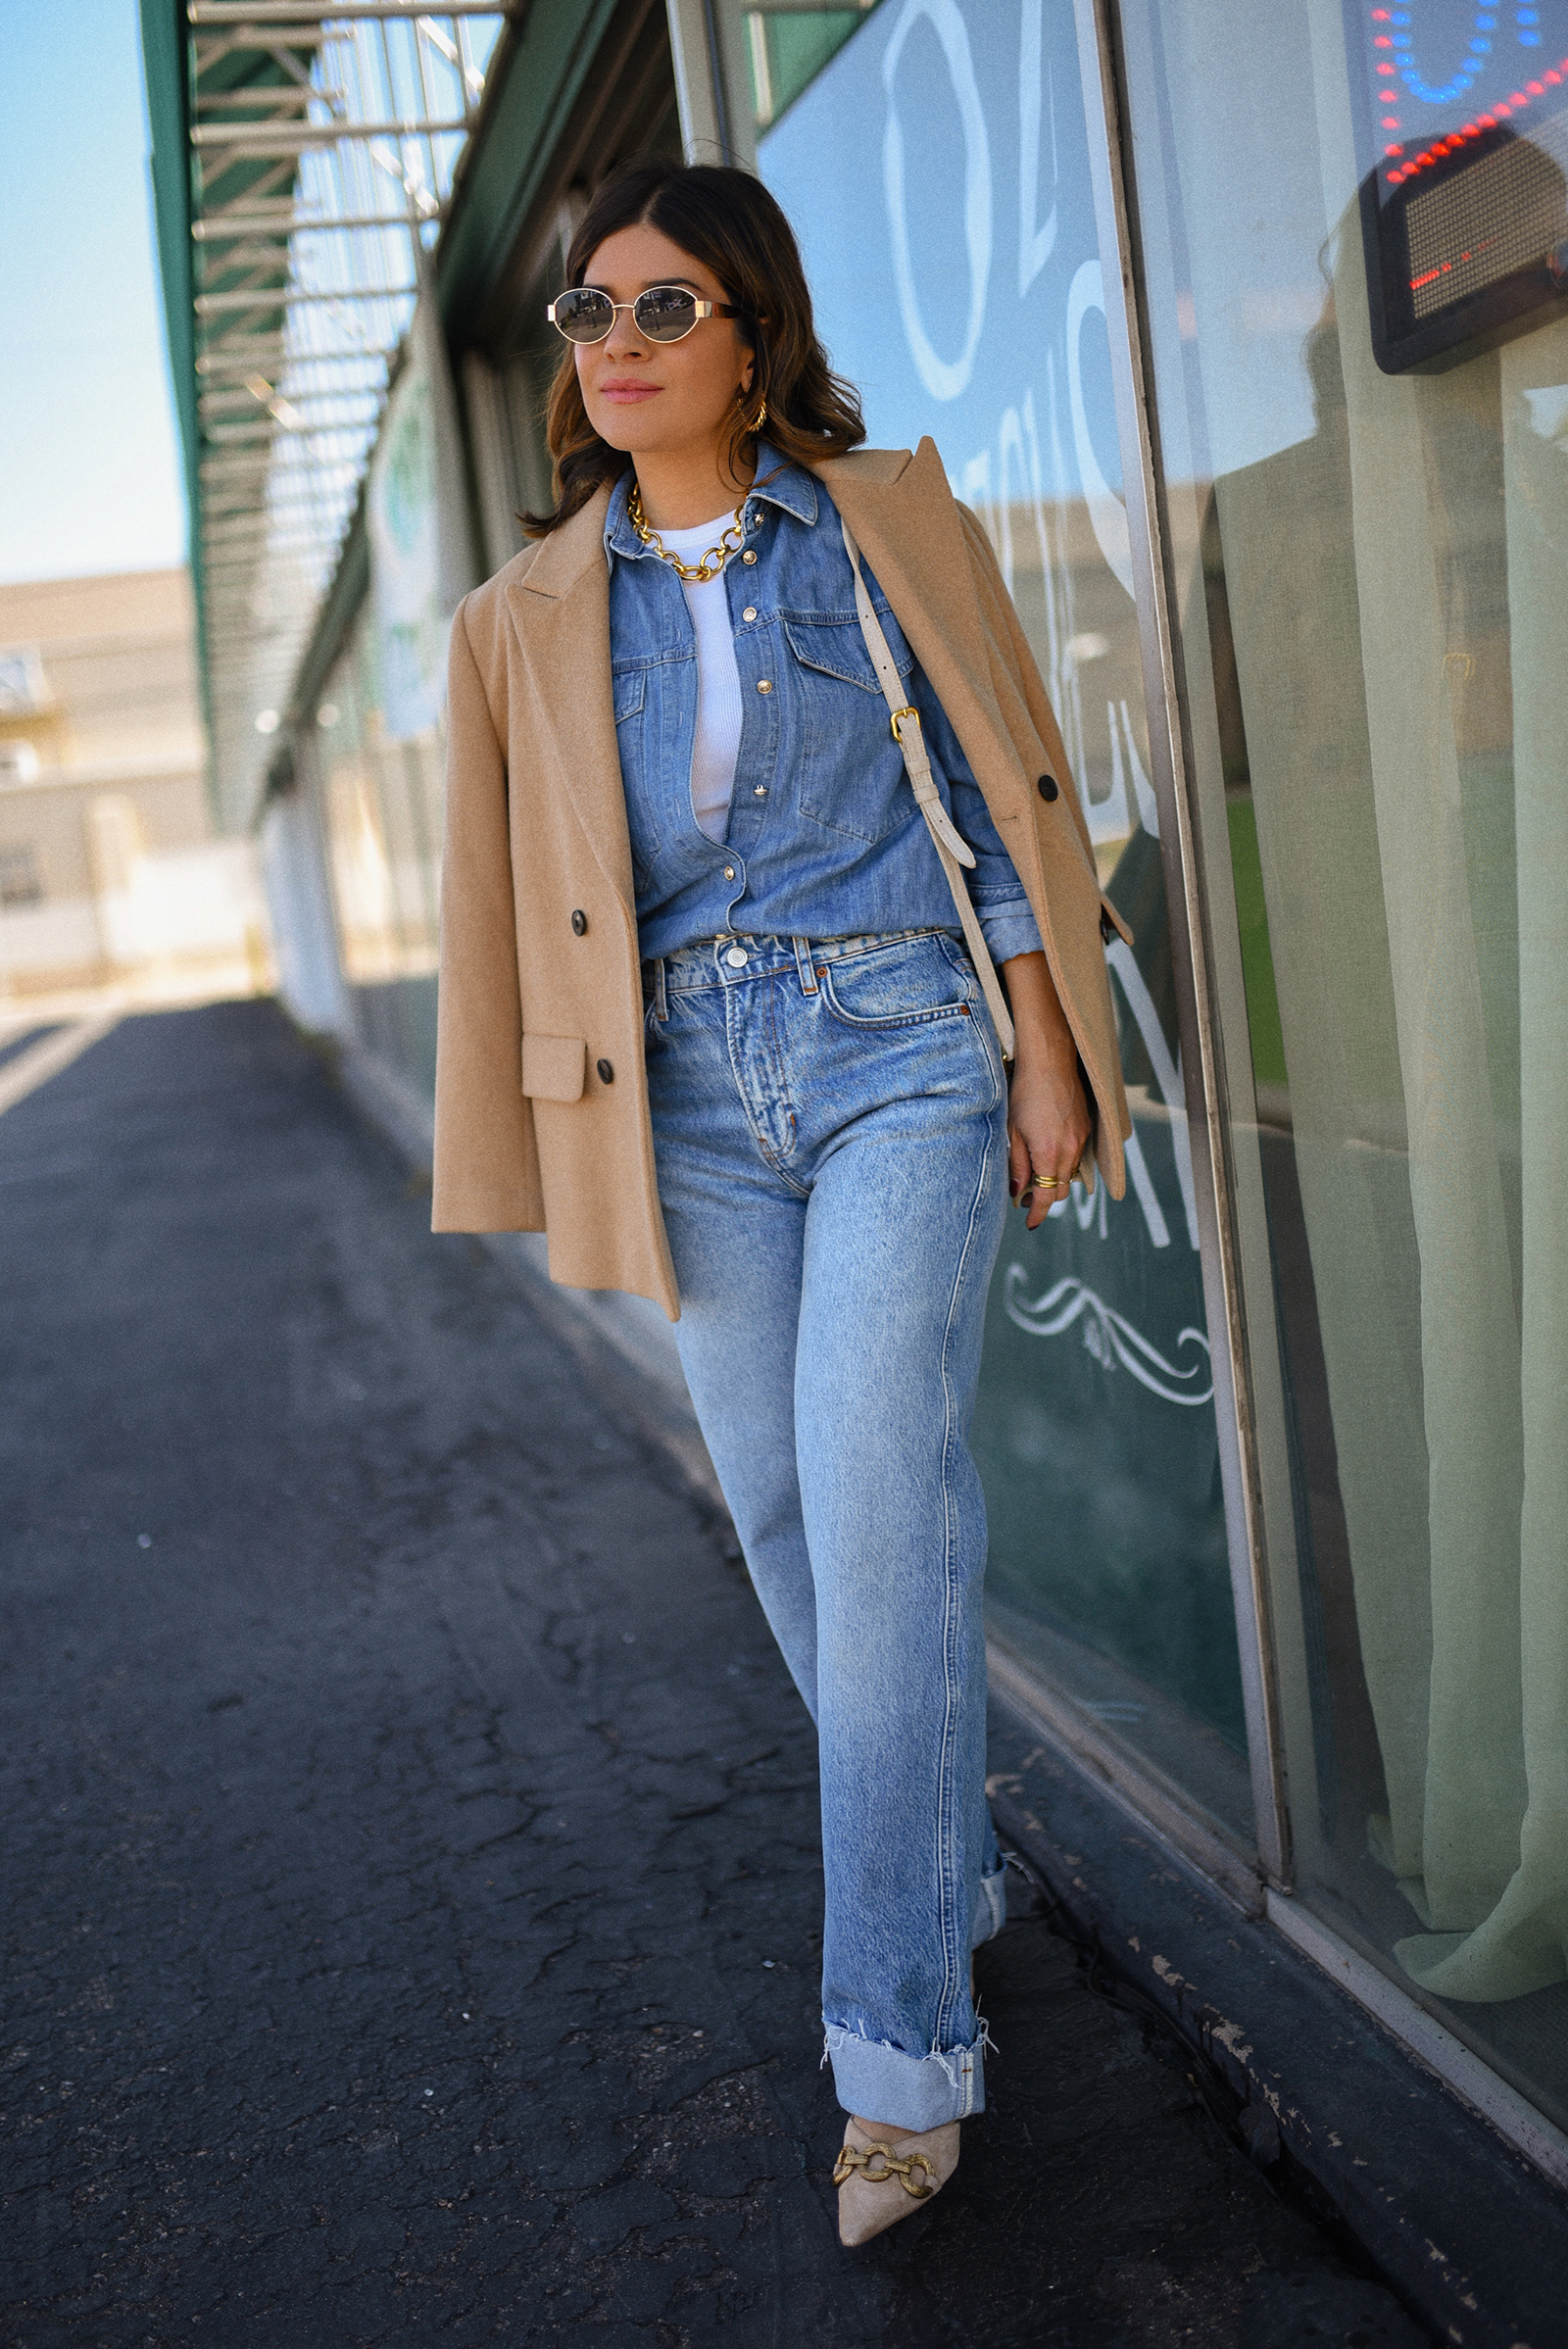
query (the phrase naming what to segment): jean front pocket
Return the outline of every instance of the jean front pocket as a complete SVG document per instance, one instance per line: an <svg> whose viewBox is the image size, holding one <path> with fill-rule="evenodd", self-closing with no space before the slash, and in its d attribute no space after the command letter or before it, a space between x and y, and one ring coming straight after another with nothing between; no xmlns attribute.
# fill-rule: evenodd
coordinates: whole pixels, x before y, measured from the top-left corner
<svg viewBox="0 0 1568 2349"><path fill-rule="evenodd" d="M957 945L944 934L934 933L916 939L900 941L841 957L829 957L816 966L825 1005L837 1020L854 1029L886 1031L973 1018L978 990L970 965Z"/></svg>

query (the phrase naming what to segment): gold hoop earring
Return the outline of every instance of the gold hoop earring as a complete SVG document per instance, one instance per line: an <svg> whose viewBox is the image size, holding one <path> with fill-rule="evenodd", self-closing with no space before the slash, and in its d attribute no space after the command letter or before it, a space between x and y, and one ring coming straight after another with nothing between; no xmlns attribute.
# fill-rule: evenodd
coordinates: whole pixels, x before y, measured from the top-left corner
<svg viewBox="0 0 1568 2349"><path fill-rule="evenodd" d="M752 437L760 434L766 420L768 412L765 397L760 405L757 415L748 427L748 432Z"/></svg>

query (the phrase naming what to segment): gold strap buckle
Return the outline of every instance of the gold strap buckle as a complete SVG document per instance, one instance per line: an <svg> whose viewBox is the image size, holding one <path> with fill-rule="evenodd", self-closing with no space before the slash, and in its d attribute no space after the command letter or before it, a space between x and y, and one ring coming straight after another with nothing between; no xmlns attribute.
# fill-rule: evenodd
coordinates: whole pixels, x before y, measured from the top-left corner
<svg viewBox="0 0 1568 2349"><path fill-rule="evenodd" d="M891 713L890 723L894 740L902 746L901 722L905 720L912 720L917 731L920 725L919 711L912 706L906 706Z"/></svg>

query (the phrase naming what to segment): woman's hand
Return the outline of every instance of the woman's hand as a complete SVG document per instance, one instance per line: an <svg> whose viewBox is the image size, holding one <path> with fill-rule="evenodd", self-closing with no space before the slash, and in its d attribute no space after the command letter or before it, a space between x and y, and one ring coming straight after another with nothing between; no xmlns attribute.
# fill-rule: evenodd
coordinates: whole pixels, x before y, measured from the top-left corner
<svg viewBox="0 0 1568 2349"><path fill-rule="evenodd" d="M1016 1032L1016 1052L1009 1096L1009 1188L1026 1209L1028 1230L1036 1229L1052 1205L1066 1198L1068 1186L1092 1131L1091 1113L1079 1073L1078 1053L1043 952L1012 957L1003 965Z"/></svg>

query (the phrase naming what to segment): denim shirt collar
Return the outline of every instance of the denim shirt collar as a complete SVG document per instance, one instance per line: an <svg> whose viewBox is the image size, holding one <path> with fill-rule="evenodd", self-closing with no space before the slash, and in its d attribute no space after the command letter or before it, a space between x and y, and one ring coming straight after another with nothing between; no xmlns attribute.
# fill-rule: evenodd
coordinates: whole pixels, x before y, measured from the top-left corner
<svg viewBox="0 0 1568 2349"><path fill-rule="evenodd" d="M764 440L759 444L757 477L747 501L749 509L760 503L770 504L809 527L817 521L821 494L810 472L785 459ZM641 542L625 511L636 473L629 467L614 484L606 516L603 536L608 556L635 560L655 556L655 551ZM748 532L756 525L748 514Z"/></svg>

